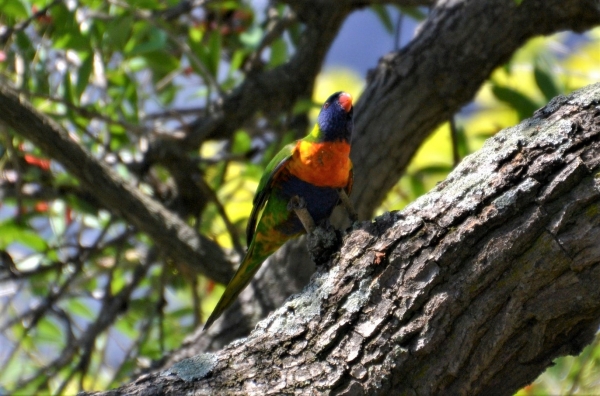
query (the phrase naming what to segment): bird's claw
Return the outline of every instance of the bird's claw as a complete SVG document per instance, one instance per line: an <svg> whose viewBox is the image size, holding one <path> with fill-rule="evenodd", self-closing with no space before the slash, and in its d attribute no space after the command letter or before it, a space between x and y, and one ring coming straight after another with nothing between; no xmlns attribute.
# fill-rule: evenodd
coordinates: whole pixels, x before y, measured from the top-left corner
<svg viewBox="0 0 600 396"><path fill-rule="evenodd" d="M312 217L306 208L306 201L301 197L294 195L288 203L287 208L290 211L294 211L297 216L303 225L303 226L309 235L316 229L315 223Z"/></svg>
<svg viewBox="0 0 600 396"><path fill-rule="evenodd" d="M341 202L345 208L350 218L350 219L353 223L357 221L358 220L358 216L356 210L355 210L353 205L346 192L344 189L339 189L338 192L340 199Z"/></svg>

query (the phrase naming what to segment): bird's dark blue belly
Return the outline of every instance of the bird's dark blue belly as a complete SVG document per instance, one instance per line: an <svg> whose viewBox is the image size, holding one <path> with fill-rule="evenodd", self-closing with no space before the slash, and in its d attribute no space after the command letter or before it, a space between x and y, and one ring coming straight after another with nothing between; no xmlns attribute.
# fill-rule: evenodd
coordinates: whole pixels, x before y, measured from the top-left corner
<svg viewBox="0 0 600 396"><path fill-rule="evenodd" d="M273 192L279 196L277 197L288 202L293 196L297 195L305 200L307 209L316 224L318 224L325 219L329 218L339 199L337 188L321 187L315 186L291 175L288 179L282 182L280 188ZM295 214L290 216L288 221L278 227L283 232L287 234L295 234L304 230L304 228L302 224Z"/></svg>

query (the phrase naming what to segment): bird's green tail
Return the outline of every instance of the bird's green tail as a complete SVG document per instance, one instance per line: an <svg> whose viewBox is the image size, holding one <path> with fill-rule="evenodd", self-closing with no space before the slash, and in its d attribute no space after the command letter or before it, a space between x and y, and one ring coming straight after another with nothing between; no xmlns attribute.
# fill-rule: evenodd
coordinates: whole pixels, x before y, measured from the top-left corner
<svg viewBox="0 0 600 396"><path fill-rule="evenodd" d="M262 256L258 257L253 257L255 244L252 243L247 252L238 269L226 288L216 306L204 325L203 330L207 330L236 299L245 287L246 287L253 277L266 257Z"/></svg>

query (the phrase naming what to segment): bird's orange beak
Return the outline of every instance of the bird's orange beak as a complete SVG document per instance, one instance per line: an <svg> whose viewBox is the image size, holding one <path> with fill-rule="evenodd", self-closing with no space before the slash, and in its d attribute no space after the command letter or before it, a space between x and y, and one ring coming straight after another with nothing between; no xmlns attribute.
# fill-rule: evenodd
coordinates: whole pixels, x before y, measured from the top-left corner
<svg viewBox="0 0 600 396"><path fill-rule="evenodd" d="M350 94L343 92L345 93L340 94L338 100L342 107L346 112L350 112L352 108L352 97Z"/></svg>

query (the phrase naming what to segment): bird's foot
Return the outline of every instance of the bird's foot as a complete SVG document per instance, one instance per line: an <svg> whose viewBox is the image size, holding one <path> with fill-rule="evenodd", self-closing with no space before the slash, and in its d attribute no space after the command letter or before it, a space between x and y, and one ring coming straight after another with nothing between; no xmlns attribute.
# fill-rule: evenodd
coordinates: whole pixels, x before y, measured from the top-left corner
<svg viewBox="0 0 600 396"><path fill-rule="evenodd" d="M288 203L287 208L290 211L294 211L297 216L301 222L303 226L309 235L314 232L315 228L316 228L315 223L312 217L306 208L306 201L301 197L294 195Z"/></svg>
<svg viewBox="0 0 600 396"><path fill-rule="evenodd" d="M337 252L341 243L341 233L334 228L327 219L319 224L312 233L307 236L307 245L310 257L316 265L322 265L329 261L332 255Z"/></svg>
<svg viewBox="0 0 600 396"><path fill-rule="evenodd" d="M357 221L358 220L358 216L356 211L349 197L344 189L339 189L338 192L342 205L344 206L350 218L350 219L353 223Z"/></svg>

